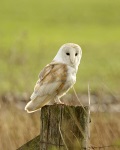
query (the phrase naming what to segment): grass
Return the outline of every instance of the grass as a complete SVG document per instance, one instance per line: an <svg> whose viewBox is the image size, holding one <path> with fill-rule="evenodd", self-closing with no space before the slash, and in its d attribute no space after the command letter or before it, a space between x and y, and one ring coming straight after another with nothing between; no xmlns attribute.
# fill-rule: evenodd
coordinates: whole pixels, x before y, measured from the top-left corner
<svg viewBox="0 0 120 150"><path fill-rule="evenodd" d="M38 135L40 130L39 127L39 114L36 113L36 114L29 115L25 112L22 110L18 110L15 106L14 107L12 102L9 106L9 104L1 103L1 107L0 112L2 114L0 118L0 122L3 122L0 125L0 133L1 131L0 137L0 141L1 141L0 145L0 149L9 150L7 149L14 150L16 149L26 142L33 138L33 137ZM22 123L23 121L24 123L24 124ZM5 114L4 112L5 110Z"/></svg>
<svg viewBox="0 0 120 150"><path fill-rule="evenodd" d="M101 147L99 146L105 146L107 147L108 145L108 149L119 149L117 146L115 147L111 147L109 148L109 146L114 145L112 146L116 145L119 145L120 147L120 136L119 138L120 132L119 128L120 122L118 121L119 113L99 113L99 111L96 115L96 113L92 113L91 115L92 119L91 128L91 145L97 146Z"/></svg>
<svg viewBox="0 0 120 150"><path fill-rule="evenodd" d="M91 91L98 92L102 87L106 93L110 91L115 92L119 92L120 88L119 87L120 82L119 78L120 74L119 53L120 43L119 45L120 31L120 21L119 17L120 9L119 11L120 2L117 0L112 1L105 0L97 1L93 0L87 1L80 0L70 1L67 0L63 1L57 1L53 0L49 2L42 2L38 0L33 1L31 0L17 0L19 1L12 0L10 1L6 0L1 2L0 9L0 66L1 70L0 79L1 84L0 85L1 90L0 93L11 91L12 92L31 92L36 81L40 70L48 63L52 60L59 48L63 43L70 42L74 42L80 44L83 50L83 55L81 63L77 77L77 82L75 87L78 92L86 92L88 82L90 82ZM104 84L109 88L103 88Z"/></svg>
<svg viewBox="0 0 120 150"><path fill-rule="evenodd" d="M0 114L1 112L0 122L2 122L2 124L0 124L0 141L1 141L0 145L0 149L8 150L8 149L12 150L16 149L25 143L32 139L40 133L40 129L39 112L32 114L28 114L24 111L16 108L13 103L7 103L7 104L3 102L1 105ZM92 146L101 147L99 146L119 145L120 147L120 130L119 128L120 124L119 117L119 113L101 113L97 112L91 114L92 121L90 124L91 132L90 139L90 143ZM110 147L110 150L117 150L118 147Z"/></svg>

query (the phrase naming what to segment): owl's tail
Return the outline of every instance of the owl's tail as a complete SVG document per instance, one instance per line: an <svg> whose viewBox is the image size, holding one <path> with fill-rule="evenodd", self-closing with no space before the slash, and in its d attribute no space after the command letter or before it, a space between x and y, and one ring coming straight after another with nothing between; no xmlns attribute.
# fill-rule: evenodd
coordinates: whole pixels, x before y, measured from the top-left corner
<svg viewBox="0 0 120 150"><path fill-rule="evenodd" d="M51 101L52 101L52 98L54 97L48 96L44 96L42 97L38 97L28 102L26 106L25 105L25 109L28 113L32 113L36 111L41 110L41 108Z"/></svg>

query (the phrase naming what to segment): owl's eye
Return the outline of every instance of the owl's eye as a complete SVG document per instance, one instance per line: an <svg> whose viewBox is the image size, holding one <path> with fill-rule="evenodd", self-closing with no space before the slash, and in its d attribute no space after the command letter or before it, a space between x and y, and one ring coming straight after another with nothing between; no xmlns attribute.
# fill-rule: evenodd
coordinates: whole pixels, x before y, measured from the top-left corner
<svg viewBox="0 0 120 150"><path fill-rule="evenodd" d="M77 53L74 55L77 56L79 54Z"/></svg>
<svg viewBox="0 0 120 150"><path fill-rule="evenodd" d="M70 53L66 53L66 55L70 55Z"/></svg>

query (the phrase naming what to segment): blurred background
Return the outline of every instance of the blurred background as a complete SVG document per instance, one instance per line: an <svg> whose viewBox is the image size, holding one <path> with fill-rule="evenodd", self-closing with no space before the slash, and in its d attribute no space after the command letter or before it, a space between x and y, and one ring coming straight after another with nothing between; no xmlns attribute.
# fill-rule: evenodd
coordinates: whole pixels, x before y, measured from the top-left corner
<svg viewBox="0 0 120 150"><path fill-rule="evenodd" d="M71 42L79 44L83 51L83 55L77 76L77 81L75 85L75 89L79 97L82 102L87 101L88 83L90 84L92 121L91 126L91 144L99 146L104 145L120 145L120 65L120 1L118 0L61 0L42 1L38 0L1 0L0 3L0 142L0 149L9 150L14 150L39 134L39 112L32 114L28 114L24 111L24 107L27 102L35 84L38 78L38 74L43 67L53 59L61 45L65 43ZM72 89L67 96L72 101L74 93ZM103 133L100 133L102 129Z"/></svg>

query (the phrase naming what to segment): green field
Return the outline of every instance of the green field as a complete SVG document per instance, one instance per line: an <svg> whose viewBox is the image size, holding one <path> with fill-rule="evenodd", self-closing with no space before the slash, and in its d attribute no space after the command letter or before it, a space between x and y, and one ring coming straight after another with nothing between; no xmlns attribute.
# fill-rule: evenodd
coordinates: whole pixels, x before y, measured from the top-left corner
<svg viewBox="0 0 120 150"><path fill-rule="evenodd" d="M79 92L86 92L88 81L92 92L98 92L102 90L106 92L114 92L119 93L120 89L120 20L120 1L118 0L72 0L64 0L59 1L53 0L49 1L31 0L5 0L0 2L0 89L0 93L9 92L32 92L35 83L37 79L39 73L42 68L53 59L53 58L61 45L67 42L72 42L77 43L81 46L83 51L83 55L81 63L77 77L77 82L74 88Z"/></svg>

